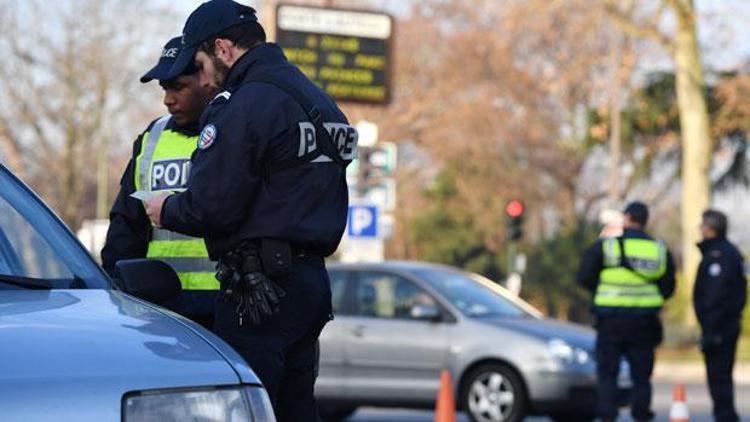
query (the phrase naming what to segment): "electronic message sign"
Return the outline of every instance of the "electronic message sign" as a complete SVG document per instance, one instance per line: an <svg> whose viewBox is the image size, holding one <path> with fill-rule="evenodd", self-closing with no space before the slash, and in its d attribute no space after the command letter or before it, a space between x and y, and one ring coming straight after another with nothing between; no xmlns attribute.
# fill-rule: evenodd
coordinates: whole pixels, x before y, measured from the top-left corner
<svg viewBox="0 0 750 422"><path fill-rule="evenodd" d="M383 104L390 100L392 35L394 22L390 15L379 13L283 4L278 6L276 17L276 41L282 48L289 61L296 65L312 80L337 100Z"/></svg>

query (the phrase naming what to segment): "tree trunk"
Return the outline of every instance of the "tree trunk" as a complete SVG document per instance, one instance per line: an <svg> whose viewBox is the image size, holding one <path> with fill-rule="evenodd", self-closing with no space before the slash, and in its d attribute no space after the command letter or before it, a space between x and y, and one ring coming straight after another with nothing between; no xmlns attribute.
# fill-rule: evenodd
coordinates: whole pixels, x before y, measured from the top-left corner
<svg viewBox="0 0 750 422"><path fill-rule="evenodd" d="M675 41L676 85L682 140L682 199L681 206L683 274L688 286L693 283L700 256L695 244L700 240L698 228L702 212L711 204L709 175L712 145L707 107L705 97L705 82L699 52L695 21L695 11L691 0L679 0L683 6L682 14L678 11L678 26Z"/></svg>
<svg viewBox="0 0 750 422"><path fill-rule="evenodd" d="M621 55L622 45L621 39L617 31L612 30L610 34L610 44L611 48L610 53L611 66L610 95L610 157L609 194L610 206L619 206L620 194L620 173L621 151L621 114L620 95L622 82L620 75L622 64L622 59Z"/></svg>

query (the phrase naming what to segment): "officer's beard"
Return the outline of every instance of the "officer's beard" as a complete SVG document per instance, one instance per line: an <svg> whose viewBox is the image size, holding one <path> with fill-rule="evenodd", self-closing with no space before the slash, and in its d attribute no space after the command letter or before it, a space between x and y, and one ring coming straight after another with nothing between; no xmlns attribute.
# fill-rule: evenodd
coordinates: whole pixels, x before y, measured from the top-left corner
<svg viewBox="0 0 750 422"><path fill-rule="evenodd" d="M210 56L214 70L213 80L212 81L213 87L218 89L223 88L225 82L229 71L229 67L216 56Z"/></svg>

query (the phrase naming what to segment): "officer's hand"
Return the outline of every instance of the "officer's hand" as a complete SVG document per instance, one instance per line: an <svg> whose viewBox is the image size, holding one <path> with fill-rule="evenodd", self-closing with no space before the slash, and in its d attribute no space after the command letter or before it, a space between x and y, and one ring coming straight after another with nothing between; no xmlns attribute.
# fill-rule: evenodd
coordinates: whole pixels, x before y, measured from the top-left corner
<svg viewBox="0 0 750 422"><path fill-rule="evenodd" d="M166 198L171 194L167 193L163 193L154 196L153 198L146 200L146 211L148 216L152 222L155 227L161 227L161 220L160 222L162 208Z"/></svg>

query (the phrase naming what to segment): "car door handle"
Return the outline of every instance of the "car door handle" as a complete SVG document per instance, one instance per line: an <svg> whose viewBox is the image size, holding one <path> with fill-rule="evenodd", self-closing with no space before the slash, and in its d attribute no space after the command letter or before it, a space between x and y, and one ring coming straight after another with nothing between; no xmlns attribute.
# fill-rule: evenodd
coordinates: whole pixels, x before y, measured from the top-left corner
<svg viewBox="0 0 750 422"><path fill-rule="evenodd" d="M352 334L356 337L362 337L364 336L365 326L363 325L358 325L352 329Z"/></svg>

